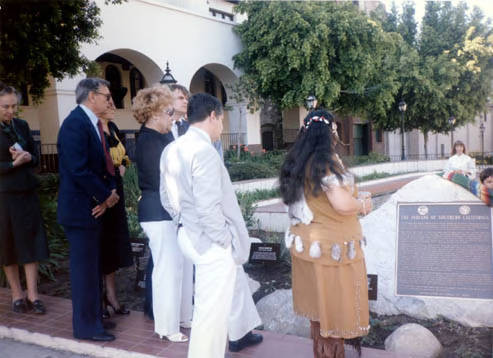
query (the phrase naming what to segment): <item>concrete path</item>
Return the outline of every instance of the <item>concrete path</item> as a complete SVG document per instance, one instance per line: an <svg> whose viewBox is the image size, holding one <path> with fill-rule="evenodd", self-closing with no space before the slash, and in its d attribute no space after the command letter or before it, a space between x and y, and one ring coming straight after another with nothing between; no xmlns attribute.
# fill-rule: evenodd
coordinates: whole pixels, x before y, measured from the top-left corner
<svg viewBox="0 0 493 358"><path fill-rule="evenodd" d="M76 354L71 352L51 349L42 347L38 345L30 344L12 340L10 339L0 339L0 357L5 358L86 358L90 356Z"/></svg>

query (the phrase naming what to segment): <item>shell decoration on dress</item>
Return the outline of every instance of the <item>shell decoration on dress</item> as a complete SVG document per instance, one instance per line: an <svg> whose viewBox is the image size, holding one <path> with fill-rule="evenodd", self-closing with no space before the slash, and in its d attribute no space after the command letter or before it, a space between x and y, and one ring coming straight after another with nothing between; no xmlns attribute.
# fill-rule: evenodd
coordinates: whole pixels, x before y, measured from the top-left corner
<svg viewBox="0 0 493 358"><path fill-rule="evenodd" d="M311 244L309 252L310 257L315 258L320 258L322 253L321 251L320 242L318 241L316 241Z"/></svg>
<svg viewBox="0 0 493 358"><path fill-rule="evenodd" d="M299 253L303 252L303 243L300 236L295 236L295 250Z"/></svg>
<svg viewBox="0 0 493 358"><path fill-rule="evenodd" d="M314 216L307 204L303 193L301 198L293 204L289 205L288 212L291 225L294 226L300 223L307 225L311 223ZM328 175L321 179L321 184L322 188L325 192L330 190L334 186L347 186L353 194L354 190L354 176L349 173L342 175L342 180L339 180L335 174ZM290 249L294 243L296 252L300 253L304 251L303 241L300 236L294 235L288 227L285 233L284 239L286 248ZM359 240L350 240L344 242L346 255L349 260L353 260L356 256L356 241L359 241L360 247L367 244L364 236ZM331 257L334 261L341 262L343 250L340 244L334 242L330 249L330 253ZM313 258L320 258L322 255L322 249L319 241L314 241L309 248L309 256Z"/></svg>
<svg viewBox="0 0 493 358"><path fill-rule="evenodd" d="M290 232L289 228L288 228L285 233L285 245L289 250L291 247L295 236Z"/></svg>

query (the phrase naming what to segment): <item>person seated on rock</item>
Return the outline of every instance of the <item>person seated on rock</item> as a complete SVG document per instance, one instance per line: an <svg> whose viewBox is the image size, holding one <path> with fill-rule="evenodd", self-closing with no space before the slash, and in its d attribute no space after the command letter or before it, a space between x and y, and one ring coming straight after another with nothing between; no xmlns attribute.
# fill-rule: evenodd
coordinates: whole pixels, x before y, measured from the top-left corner
<svg viewBox="0 0 493 358"><path fill-rule="evenodd" d="M447 175L451 172L455 172L466 176L470 179L476 179L476 170L475 163L474 159L466 154L466 147L462 141L458 140L454 144L452 152L452 156L448 159L447 163L444 169L445 171L444 175Z"/></svg>
<svg viewBox="0 0 493 358"><path fill-rule="evenodd" d="M288 154L281 168L280 180L280 190L284 203L289 207L288 211L291 225L286 232L285 237L286 247L290 249L292 260L292 285L294 310L297 314L308 318L311 323L311 335L313 339L314 358L344 358L344 342L360 347L359 337L367 335L369 330L369 313L367 279L364 254L362 248L364 240L358 215L367 215L372 209L371 197L358 198L353 176L344 166L335 151L337 140L337 126L332 115L325 110L313 110L305 119L295 142Z"/></svg>
<svg viewBox="0 0 493 358"><path fill-rule="evenodd" d="M493 206L493 167L491 167L483 170L480 174L480 180L475 179L471 179L465 175L455 171L445 172L442 177L453 182L461 186L468 190L482 201L489 206Z"/></svg>

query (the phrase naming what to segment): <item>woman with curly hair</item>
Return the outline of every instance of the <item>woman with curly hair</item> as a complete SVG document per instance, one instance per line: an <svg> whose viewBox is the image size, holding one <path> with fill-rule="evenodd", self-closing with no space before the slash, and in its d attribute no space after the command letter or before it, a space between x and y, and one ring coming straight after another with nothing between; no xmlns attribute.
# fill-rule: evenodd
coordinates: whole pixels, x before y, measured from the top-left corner
<svg viewBox="0 0 493 358"><path fill-rule="evenodd" d="M332 115L324 110L316 110L308 114L294 144L282 165L280 177L280 190L284 203L288 205L291 224L285 235L286 245L290 249L292 258L292 280L294 309L296 313L309 319L311 323L311 333L314 343L313 349L315 358L344 357L344 340L357 338L366 335L369 329L369 315L367 281L364 255L361 247L364 241L358 215L365 215L372 209L371 198L358 199L353 177L344 166L335 151L337 140L337 126Z"/></svg>
<svg viewBox="0 0 493 358"><path fill-rule="evenodd" d="M154 263L152 274L152 305L154 317L155 331L159 336L173 342L185 342L189 338L180 332L180 322L187 323L191 321L193 280L193 266L189 261L185 260L177 244L177 228L168 212L163 207L160 200L160 159L162 151L174 139L171 133L172 119L174 113L172 92L165 86L157 85L139 91L133 101L132 109L135 119L142 125L137 139L136 150L136 162L138 173L138 180L142 195L138 205L139 222L149 241L149 245Z"/></svg>

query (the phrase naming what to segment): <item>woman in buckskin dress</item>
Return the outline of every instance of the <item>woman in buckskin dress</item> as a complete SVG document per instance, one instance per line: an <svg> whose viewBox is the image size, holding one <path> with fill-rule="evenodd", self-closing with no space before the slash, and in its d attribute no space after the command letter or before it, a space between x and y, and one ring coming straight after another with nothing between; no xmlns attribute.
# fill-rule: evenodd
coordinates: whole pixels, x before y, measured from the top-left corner
<svg viewBox="0 0 493 358"><path fill-rule="evenodd" d="M358 215L365 215L372 209L371 198L358 199L353 177L344 167L335 150L337 139L337 127L331 114L324 110L315 110L308 114L295 142L282 165L280 177L280 189L283 200L288 206L291 225L285 235L286 245L290 249L292 260L292 280L294 308L296 313L310 319L314 358L344 357L344 340L350 340L359 347L359 342L355 338L367 335L369 328L369 315L367 281L364 254L361 247L364 241Z"/></svg>

